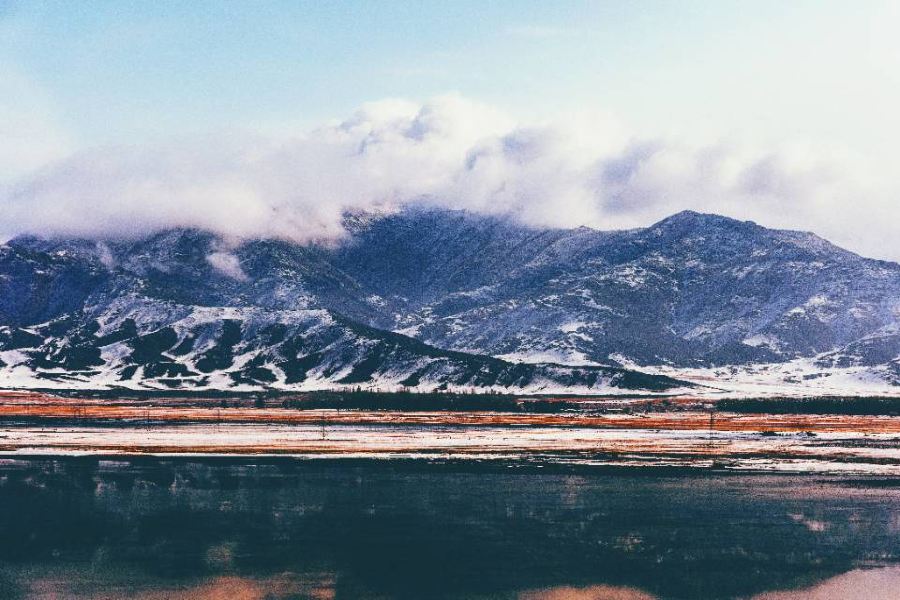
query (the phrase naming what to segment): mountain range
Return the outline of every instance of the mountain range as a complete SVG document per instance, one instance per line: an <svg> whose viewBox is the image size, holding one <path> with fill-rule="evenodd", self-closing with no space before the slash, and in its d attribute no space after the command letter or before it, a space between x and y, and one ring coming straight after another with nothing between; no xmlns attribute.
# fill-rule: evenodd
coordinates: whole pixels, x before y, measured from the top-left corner
<svg viewBox="0 0 900 600"><path fill-rule="evenodd" d="M331 244L301 244L278 240L223 240L202 230L167 230L141 239L104 241L18 237L0 247L0 385L7 387L259 388L312 389L347 387L590 393L669 393L723 388L718 383L767 380L774 386L801 384L892 390L900 381L900 264L863 258L810 233L776 230L716 215L681 212L645 228L622 231L535 228L504 217L433 208L411 207L393 213L346 215L347 237Z"/></svg>

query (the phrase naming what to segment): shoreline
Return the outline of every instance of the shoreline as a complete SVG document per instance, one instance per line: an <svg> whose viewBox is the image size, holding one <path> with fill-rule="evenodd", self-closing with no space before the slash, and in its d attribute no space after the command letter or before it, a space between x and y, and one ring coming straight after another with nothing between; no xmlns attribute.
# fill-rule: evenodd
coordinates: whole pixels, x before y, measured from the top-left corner
<svg viewBox="0 0 900 600"><path fill-rule="evenodd" d="M206 466L241 467L267 467L286 468L292 471L321 472L335 470L360 470L404 474L511 474L553 476L579 476L678 479L758 478L797 479L842 487L892 490L900 487L900 476L865 473L844 474L840 473L779 470L736 470L718 466L628 465L545 462L538 460L513 460L501 458L401 458L383 459L367 457L290 455L286 454L241 454L185 453L159 454L80 453L58 454L0 452L0 469L7 470L14 468L16 464L44 463L48 462L82 464L87 467L105 469L111 472L138 467L166 464L178 465L199 464Z"/></svg>
<svg viewBox="0 0 900 600"><path fill-rule="evenodd" d="M153 403L136 403L130 399L102 400L6 392L0 395L0 458L78 456L231 457L256 460L278 457L298 461L356 460L382 462L417 461L425 464L444 461L530 465L541 468L553 465L578 465L583 468L688 469L752 473L781 472L900 478L900 416L845 414L775 414L705 411L689 405L611 407L550 412L486 410L419 410L279 407L232 398L224 407L169 398Z"/></svg>

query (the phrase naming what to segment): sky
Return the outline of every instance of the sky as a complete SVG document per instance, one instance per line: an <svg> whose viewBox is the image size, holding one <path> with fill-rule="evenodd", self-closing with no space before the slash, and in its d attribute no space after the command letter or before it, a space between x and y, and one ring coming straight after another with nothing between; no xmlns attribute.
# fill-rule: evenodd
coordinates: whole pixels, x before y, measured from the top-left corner
<svg viewBox="0 0 900 600"><path fill-rule="evenodd" d="M412 201L515 216L534 226L640 227L684 208L715 212L772 226L812 230L852 250L880 258L899 260L900 170L894 165L900 122L900 1L795 1L471 2L225 2L27 2L0 0L0 204L0 237L26 233L107 236L136 235L168 226L200 226L230 237L275 236L305 241L340 237L340 215L347 210L381 209Z"/></svg>

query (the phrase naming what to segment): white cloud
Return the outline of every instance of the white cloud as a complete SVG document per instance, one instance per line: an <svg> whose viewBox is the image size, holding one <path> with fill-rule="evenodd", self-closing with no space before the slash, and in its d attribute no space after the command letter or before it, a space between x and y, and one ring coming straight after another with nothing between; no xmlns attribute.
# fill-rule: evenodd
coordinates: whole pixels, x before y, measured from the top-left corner
<svg viewBox="0 0 900 600"><path fill-rule="evenodd" d="M197 227L230 238L275 237L300 241L333 240L343 235L342 216L348 210L388 209L404 203L422 202L495 214L511 213L530 224L566 227L584 225L607 228L638 227L686 208L757 220L764 225L809 229L867 254L900 259L900 243L893 238L900 212L891 195L897 188L893 179L876 180L859 159L820 148L789 147L756 151L729 143L694 145L681 139L636 139L615 119L603 114L569 115L554 122L520 124L493 108L452 94L419 104L397 99L367 104L345 121L324 125L298 137L227 136L175 141L163 146L101 149L77 154L17 184L1 198L0 232L84 236L99 239L140 235L170 227ZM239 273L225 256L214 259L222 272Z"/></svg>
<svg viewBox="0 0 900 600"><path fill-rule="evenodd" d="M96 246L97 254L101 263L108 269L113 270L116 266L117 262L109 246L104 241L97 241Z"/></svg>
<svg viewBox="0 0 900 600"><path fill-rule="evenodd" d="M233 254L225 252L213 252L206 257L207 262L215 269L226 276L239 281L247 281L247 276L241 266L239 259Z"/></svg>

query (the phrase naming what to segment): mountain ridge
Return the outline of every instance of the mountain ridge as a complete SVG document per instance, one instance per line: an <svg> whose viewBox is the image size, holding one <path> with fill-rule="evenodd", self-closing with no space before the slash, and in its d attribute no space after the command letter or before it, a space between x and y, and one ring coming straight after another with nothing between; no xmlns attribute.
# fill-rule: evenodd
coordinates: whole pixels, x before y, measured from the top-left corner
<svg viewBox="0 0 900 600"><path fill-rule="evenodd" d="M110 308L131 302L149 312L212 310L222 323L237 313L240 333L233 347L253 350L225 366L219 383L252 386L289 385L276 363L301 359L326 350L337 353L311 367L320 385L342 385L336 374L361 363L378 364L369 375L371 385L399 386L438 354L445 372L429 381L428 386L503 387L592 390L580 369L606 369L601 388L623 370L697 369L813 360L819 368L896 367L900 348L900 264L864 258L808 232L768 229L753 222L684 210L645 228L618 231L537 228L505 217L426 207L409 207L394 213L352 216L349 237L333 245L301 245L281 240L224 241L200 230L167 230L139 239L103 241L20 237L0 247L0 344L0 382L13 371L67 369L67 363L51 357L73 347L103 358L103 375L85 375L85 383L119 377L127 366L133 382L150 372L193 373L180 384L195 385L205 377L195 363L199 354L171 355L176 343L164 349L165 360L127 353L113 357L97 323L115 320ZM292 329L296 356L279 341L260 348L260 320L283 326L290 313L308 320L311 331ZM513 385L505 378L505 364L549 362ZM135 336L148 335L180 321L171 313L168 320L135 320ZM215 336L204 327L179 329L179 344L189 335ZM463 366L476 364L493 374L479 379ZM408 373L388 375L391 361L406 364ZM230 376L244 369L246 361L261 378ZM316 328L332 331L313 348Z"/></svg>

